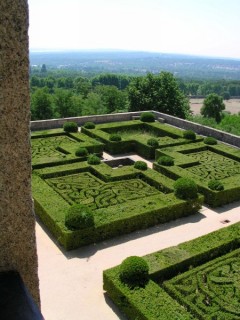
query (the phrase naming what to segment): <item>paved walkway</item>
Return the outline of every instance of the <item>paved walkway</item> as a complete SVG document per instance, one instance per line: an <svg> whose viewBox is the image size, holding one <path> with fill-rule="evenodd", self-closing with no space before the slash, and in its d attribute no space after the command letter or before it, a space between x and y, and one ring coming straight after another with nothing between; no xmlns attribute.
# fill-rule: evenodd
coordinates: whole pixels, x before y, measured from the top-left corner
<svg viewBox="0 0 240 320"><path fill-rule="evenodd" d="M92 245L68 252L61 250L54 241L41 224L37 221L36 230L39 264L40 291L41 295L42 312L46 320L115 320L119 319L124 320L125 318L118 313L114 306L104 294L102 287L102 271L119 264L125 258L131 255L137 255L141 256L195 238L239 221L240 211L240 201L227 206L222 207L215 210L211 210L205 207L197 214L158 226L103 242L96 245ZM224 219L231 221L226 224L221 223Z"/></svg>

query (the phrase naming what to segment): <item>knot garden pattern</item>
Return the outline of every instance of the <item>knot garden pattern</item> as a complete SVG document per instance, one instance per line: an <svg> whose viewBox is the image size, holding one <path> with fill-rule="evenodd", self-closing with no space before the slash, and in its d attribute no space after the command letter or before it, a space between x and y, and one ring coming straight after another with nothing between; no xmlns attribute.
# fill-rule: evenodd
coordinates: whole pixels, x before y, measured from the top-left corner
<svg viewBox="0 0 240 320"><path fill-rule="evenodd" d="M95 209L107 207L123 203L132 200L154 195L159 194L159 191L139 179L133 179L106 183L97 178L89 172L85 172L56 178L46 179L47 183L70 204L79 203L89 206L91 209Z"/></svg>
<svg viewBox="0 0 240 320"><path fill-rule="evenodd" d="M77 142L65 136L55 136L57 137L38 138L32 139L31 143L32 145L32 159L34 160L46 157L51 158L57 158L61 159L65 157L66 155L62 152L56 149L58 148L63 144L74 144Z"/></svg>
<svg viewBox="0 0 240 320"><path fill-rule="evenodd" d="M218 180L226 178L231 177L237 174L240 174L240 163L229 158L218 154L214 152L208 150L194 153L187 154L187 156L192 158L192 159L196 160L201 164L190 167L186 168L186 170L205 179L209 180L214 179Z"/></svg>
<svg viewBox="0 0 240 320"><path fill-rule="evenodd" d="M177 295L180 302L193 312L194 314L198 313L199 319L216 320L227 320L240 319L240 251L239 249L220 258L214 260L200 267L196 268L192 271L187 272L168 281L164 284L170 294Z"/></svg>

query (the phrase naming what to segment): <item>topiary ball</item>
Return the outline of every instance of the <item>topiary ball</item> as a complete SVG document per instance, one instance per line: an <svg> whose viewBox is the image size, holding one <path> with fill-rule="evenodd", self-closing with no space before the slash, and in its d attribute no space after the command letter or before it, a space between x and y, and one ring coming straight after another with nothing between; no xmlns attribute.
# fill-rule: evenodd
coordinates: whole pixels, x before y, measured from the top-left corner
<svg viewBox="0 0 240 320"><path fill-rule="evenodd" d="M76 150L75 155L79 157L83 157L88 155L88 150L86 148L80 147Z"/></svg>
<svg viewBox="0 0 240 320"><path fill-rule="evenodd" d="M159 147L159 143L157 139L153 138L149 138L151 139L148 139L147 144L148 145L152 147L157 148Z"/></svg>
<svg viewBox="0 0 240 320"><path fill-rule="evenodd" d="M224 186L222 182L218 180L211 180L208 182L208 186L211 190L220 191L224 190Z"/></svg>
<svg viewBox="0 0 240 320"><path fill-rule="evenodd" d="M153 122L155 121L155 117L153 113L149 112L145 112L140 115L140 120L143 122Z"/></svg>
<svg viewBox="0 0 240 320"><path fill-rule="evenodd" d="M180 178L174 182L174 192L176 197L185 200L196 199L198 196L198 189L196 183L192 180L188 178Z"/></svg>
<svg viewBox="0 0 240 320"><path fill-rule="evenodd" d="M147 263L143 258L136 256L131 256L123 260L123 261L120 266L120 280L124 283L130 286L130 287L143 286L148 282L149 276L149 268Z"/></svg>
<svg viewBox="0 0 240 320"><path fill-rule="evenodd" d="M88 156L88 161L87 159L88 164L95 165L100 164L101 161L99 157L94 154L92 154Z"/></svg>
<svg viewBox="0 0 240 320"><path fill-rule="evenodd" d="M111 134L109 138L110 141L117 142L121 141L121 136L118 134Z"/></svg>
<svg viewBox="0 0 240 320"><path fill-rule="evenodd" d="M87 207L83 205L79 204L73 204L69 209L66 214L65 219L65 224L68 229L73 230L77 230L89 227L92 227L94 224L94 217L92 211Z"/></svg>
<svg viewBox="0 0 240 320"><path fill-rule="evenodd" d="M194 140L196 139L196 135L195 132L194 132L191 130L187 130L183 132L183 136L185 139Z"/></svg>
<svg viewBox="0 0 240 320"><path fill-rule="evenodd" d="M213 137L207 137L204 139L204 143L208 145L216 145L217 144L217 140Z"/></svg>
<svg viewBox="0 0 240 320"><path fill-rule="evenodd" d="M147 168L147 163L143 161L136 161L134 164L134 168L144 171L145 170L147 170L148 166Z"/></svg>
<svg viewBox="0 0 240 320"><path fill-rule="evenodd" d="M160 156L157 162L159 164L165 166L173 166L174 164L174 159L169 156Z"/></svg>
<svg viewBox="0 0 240 320"><path fill-rule="evenodd" d="M89 121L90 122L86 122L83 126L85 127L83 128L90 129L94 129L95 128L95 124L94 123Z"/></svg>
<svg viewBox="0 0 240 320"><path fill-rule="evenodd" d="M78 126L76 122L65 122L63 126L63 130L66 132L78 132Z"/></svg>

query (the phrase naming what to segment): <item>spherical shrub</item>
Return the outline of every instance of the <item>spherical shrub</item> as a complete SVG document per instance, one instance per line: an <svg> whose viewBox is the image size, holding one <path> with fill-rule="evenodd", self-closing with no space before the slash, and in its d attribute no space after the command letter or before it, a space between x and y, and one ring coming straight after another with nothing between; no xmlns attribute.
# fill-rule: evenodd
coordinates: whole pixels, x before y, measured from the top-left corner
<svg viewBox="0 0 240 320"><path fill-rule="evenodd" d="M120 280L124 283L128 284L131 287L140 286L144 286L147 282L149 278L149 268L147 263L143 258L136 256L131 256L123 260L123 261L120 266Z"/></svg>
<svg viewBox="0 0 240 320"><path fill-rule="evenodd" d="M146 122L153 122L155 121L155 117L153 113L149 112L143 112L145 113L141 113L140 118L141 121Z"/></svg>
<svg viewBox="0 0 240 320"><path fill-rule="evenodd" d="M177 197L181 199L186 200L194 199L198 197L198 191L196 183L192 180L188 178L179 178L174 184L174 192L176 196Z"/></svg>
<svg viewBox="0 0 240 320"><path fill-rule="evenodd" d="M216 145L217 144L217 140L213 137L207 137L204 139L204 143L208 145Z"/></svg>
<svg viewBox="0 0 240 320"><path fill-rule="evenodd" d="M121 141L121 136L118 134L111 134L109 138L110 141L117 142Z"/></svg>
<svg viewBox="0 0 240 320"><path fill-rule="evenodd" d="M88 156L88 161L87 159L88 164L95 165L100 164L101 161L99 157L94 154L92 154Z"/></svg>
<svg viewBox="0 0 240 320"><path fill-rule="evenodd" d="M86 148L80 147L76 150L75 155L79 157L83 157L88 155L88 150Z"/></svg>
<svg viewBox="0 0 240 320"><path fill-rule="evenodd" d="M151 139L148 139L147 144L148 145L152 147L157 148L159 147L159 143L157 139L153 138L149 138Z"/></svg>
<svg viewBox="0 0 240 320"><path fill-rule="evenodd" d="M194 140L196 139L196 135L195 132L194 132L191 130L187 130L183 132L183 136L185 139Z"/></svg>
<svg viewBox="0 0 240 320"><path fill-rule="evenodd" d="M224 190L224 186L222 182L218 180L211 180L208 182L208 186L211 190L220 191Z"/></svg>
<svg viewBox="0 0 240 320"><path fill-rule="evenodd" d="M160 156L157 162L158 162L158 164L165 166L173 166L174 164L174 159L169 156Z"/></svg>
<svg viewBox="0 0 240 320"><path fill-rule="evenodd" d="M87 122L84 124L84 128L89 129L94 129L95 128L95 124L92 122Z"/></svg>
<svg viewBox="0 0 240 320"><path fill-rule="evenodd" d="M65 219L65 224L68 229L73 230L77 230L93 226L94 224L94 219L92 211L87 207L83 205L79 204L73 204L69 209L66 214Z"/></svg>
<svg viewBox="0 0 240 320"><path fill-rule="evenodd" d="M63 126L63 130L66 132L78 132L78 126L76 122L65 122Z"/></svg>
<svg viewBox="0 0 240 320"><path fill-rule="evenodd" d="M134 168L141 170L147 170L147 163L143 161L136 161L134 164Z"/></svg>

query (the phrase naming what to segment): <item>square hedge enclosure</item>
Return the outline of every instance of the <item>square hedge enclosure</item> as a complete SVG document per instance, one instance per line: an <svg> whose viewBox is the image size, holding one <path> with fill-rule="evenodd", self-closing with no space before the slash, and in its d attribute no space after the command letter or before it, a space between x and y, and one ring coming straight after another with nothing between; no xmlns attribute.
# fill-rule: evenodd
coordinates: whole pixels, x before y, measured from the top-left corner
<svg viewBox="0 0 240 320"><path fill-rule="evenodd" d="M60 129L36 132L32 133L32 158L33 170L32 187L36 213L59 242L67 249L71 249L112 237L172 220L196 212L205 198L205 202L214 206L240 199L239 169L240 157L240 151L219 143L211 146L204 143L202 137L198 136L193 140L184 138L184 131L159 122L147 123L138 120L95 125L89 130L83 126L80 132L68 133ZM125 161L123 167L113 168L103 161L99 164L88 164L88 154L102 155L103 150L116 154L134 152L147 159L156 159L153 169L141 170L135 168L131 161ZM69 208L76 204L82 204L92 211L94 218L94 224L78 230L70 230L65 223L65 218ZM180 177L189 177L197 183L199 193L198 198L193 200L181 200L174 195L174 181ZM213 178L222 180L225 190L217 191L211 190L208 186L208 181ZM158 159L163 156L168 156L174 160L174 164L170 166L159 164ZM78 148L86 149L87 154L75 155ZM120 136L120 140L116 141L111 140L112 135ZM153 138L158 145L148 144Z"/></svg>
<svg viewBox="0 0 240 320"><path fill-rule="evenodd" d="M240 319L239 283L240 279L240 223L230 226L201 237L181 244L175 247L171 247L145 256L142 258L149 267L149 273L147 282L144 285L132 287L122 281L121 276L122 269L121 265L104 271L103 275L104 281L104 288L110 297L123 313L127 315L128 319L151 320L167 320L171 319L176 320L180 319L187 320L193 319L208 320L213 320L218 319L227 320Z"/></svg>

